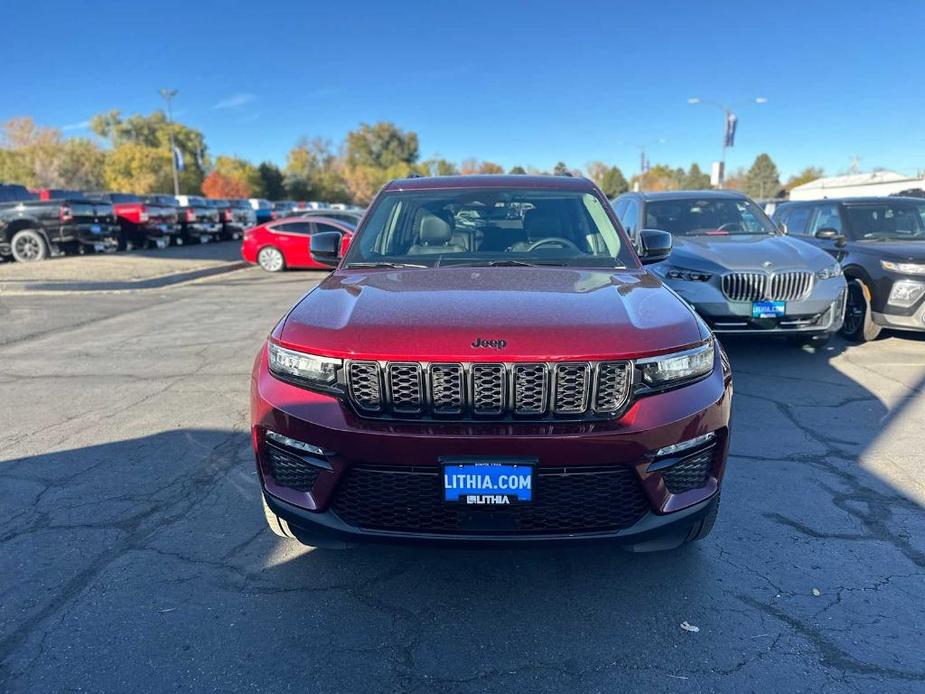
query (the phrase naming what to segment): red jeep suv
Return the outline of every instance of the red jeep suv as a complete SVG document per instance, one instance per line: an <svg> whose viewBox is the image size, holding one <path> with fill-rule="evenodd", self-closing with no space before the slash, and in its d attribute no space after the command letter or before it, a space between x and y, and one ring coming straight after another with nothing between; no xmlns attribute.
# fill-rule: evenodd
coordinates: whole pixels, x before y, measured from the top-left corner
<svg viewBox="0 0 925 694"><path fill-rule="evenodd" d="M351 540L516 543L611 539L637 550L669 549L708 535L716 517L728 444L732 389L730 369L722 348L695 312L641 265L666 259L672 244L667 232L643 230L637 255L602 193L588 180L569 177L499 176L415 178L393 181L381 189L342 260L339 233L314 234L311 251L316 260L338 267L277 324L257 357L252 376L252 433L267 520L274 533L319 547Z"/></svg>

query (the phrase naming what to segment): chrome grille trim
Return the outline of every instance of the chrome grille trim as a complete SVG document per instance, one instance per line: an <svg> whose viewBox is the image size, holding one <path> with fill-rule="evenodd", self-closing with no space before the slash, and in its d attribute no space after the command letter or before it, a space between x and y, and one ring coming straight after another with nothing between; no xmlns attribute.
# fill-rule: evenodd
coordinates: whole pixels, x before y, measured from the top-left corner
<svg viewBox="0 0 925 694"><path fill-rule="evenodd" d="M722 291L727 298L733 301L796 301L804 299L811 293L814 283L813 273L804 271L785 271L768 274L763 272L744 272L728 273L722 277Z"/></svg>
<svg viewBox="0 0 925 694"><path fill-rule="evenodd" d="M405 418L435 417L462 420L476 418L522 417L526 419L538 419L555 417L580 418L590 415L613 417L625 410L633 393L634 368L632 361L575 362L528 362L496 363L347 361L345 367L348 398L360 415Z"/></svg>

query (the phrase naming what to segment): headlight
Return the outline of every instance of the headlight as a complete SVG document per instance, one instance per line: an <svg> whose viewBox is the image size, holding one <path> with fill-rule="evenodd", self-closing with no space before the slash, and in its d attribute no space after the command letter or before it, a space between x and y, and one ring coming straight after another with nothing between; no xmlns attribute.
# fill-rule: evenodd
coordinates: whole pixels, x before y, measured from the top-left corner
<svg viewBox="0 0 925 694"><path fill-rule="evenodd" d="M902 274L925 275L925 264L901 262L894 262L885 260L881 260L880 263L883 269Z"/></svg>
<svg viewBox="0 0 925 694"><path fill-rule="evenodd" d="M694 270L672 266L658 268L658 272L667 279L673 280L694 281L701 281L705 282L711 280L712 274Z"/></svg>
<svg viewBox="0 0 925 694"><path fill-rule="evenodd" d="M843 273L841 265L836 261L834 264L816 272L816 277L821 280L825 280L841 276Z"/></svg>
<svg viewBox="0 0 925 694"><path fill-rule="evenodd" d="M343 360L319 356L287 349L270 342L268 346L269 360L269 368L272 373L284 379L294 379L311 384L330 386L335 383L337 375L337 369L341 367Z"/></svg>
<svg viewBox="0 0 925 694"><path fill-rule="evenodd" d="M712 370L714 358L714 344L712 338L709 342L696 348L680 352L638 360L637 364L642 372L642 377L645 384L656 388L675 385L709 374Z"/></svg>
<svg viewBox="0 0 925 694"><path fill-rule="evenodd" d="M925 293L925 284L919 282L908 280L902 280L894 283L889 296L888 304L901 307L909 307L914 305Z"/></svg>

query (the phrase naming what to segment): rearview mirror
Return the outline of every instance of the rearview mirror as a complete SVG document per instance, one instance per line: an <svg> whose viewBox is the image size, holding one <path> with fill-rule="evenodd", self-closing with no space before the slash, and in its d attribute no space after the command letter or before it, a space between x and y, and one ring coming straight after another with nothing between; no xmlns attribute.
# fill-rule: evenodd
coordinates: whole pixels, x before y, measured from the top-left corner
<svg viewBox="0 0 925 694"><path fill-rule="evenodd" d="M839 245L844 244L846 237L833 228L825 227L817 230L814 234L815 238L822 240L830 240Z"/></svg>
<svg viewBox="0 0 925 694"><path fill-rule="evenodd" d="M340 253L342 236L340 232L331 231L329 232L320 232L312 235L309 240L310 250L310 254L313 260L317 263L331 267L336 267L339 263L341 257Z"/></svg>
<svg viewBox="0 0 925 694"><path fill-rule="evenodd" d="M649 229L642 229L639 233L638 249L641 262L645 265L657 263L663 261L670 255L672 247L672 237L670 233L661 230Z"/></svg>

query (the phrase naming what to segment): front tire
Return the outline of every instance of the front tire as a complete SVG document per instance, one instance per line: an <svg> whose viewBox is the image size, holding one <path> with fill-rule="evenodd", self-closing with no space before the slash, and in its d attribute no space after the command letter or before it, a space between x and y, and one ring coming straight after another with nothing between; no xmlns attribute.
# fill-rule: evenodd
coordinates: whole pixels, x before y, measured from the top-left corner
<svg viewBox="0 0 925 694"><path fill-rule="evenodd" d="M280 272L285 270L285 261L281 252L274 247L270 246L261 249L258 254L257 261L261 268L269 272Z"/></svg>
<svg viewBox="0 0 925 694"><path fill-rule="evenodd" d="M49 256L49 250L44 238L39 232L33 229L24 229L15 233L11 241L11 250L13 258L18 262L35 262L43 260Z"/></svg>
<svg viewBox="0 0 925 694"><path fill-rule="evenodd" d="M714 526L717 517L721 499L721 493L717 492L715 499L713 500L704 516L693 524L685 541L685 544L702 540L710 534Z"/></svg>
<svg viewBox="0 0 925 694"><path fill-rule="evenodd" d="M844 324L842 328L842 333L847 339L861 343L874 340L879 336L882 328L873 322L870 301L870 291L861 280L852 280L848 287L848 293Z"/></svg>

